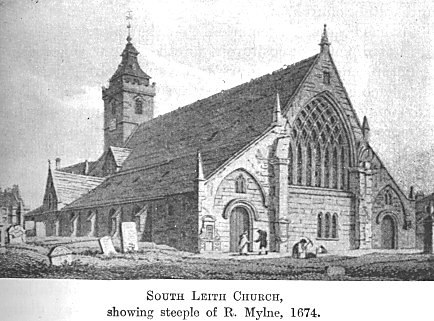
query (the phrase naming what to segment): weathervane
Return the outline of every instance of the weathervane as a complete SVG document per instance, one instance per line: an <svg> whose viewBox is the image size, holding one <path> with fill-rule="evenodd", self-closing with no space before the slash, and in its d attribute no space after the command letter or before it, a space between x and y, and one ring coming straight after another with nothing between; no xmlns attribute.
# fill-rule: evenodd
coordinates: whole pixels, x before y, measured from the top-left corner
<svg viewBox="0 0 434 321"><path fill-rule="evenodd" d="M128 34L127 41L130 42L132 38L131 37L130 33L131 25L131 21L133 17L132 16L132 11L130 10L127 11L126 19L128 23L127 26L128 30Z"/></svg>

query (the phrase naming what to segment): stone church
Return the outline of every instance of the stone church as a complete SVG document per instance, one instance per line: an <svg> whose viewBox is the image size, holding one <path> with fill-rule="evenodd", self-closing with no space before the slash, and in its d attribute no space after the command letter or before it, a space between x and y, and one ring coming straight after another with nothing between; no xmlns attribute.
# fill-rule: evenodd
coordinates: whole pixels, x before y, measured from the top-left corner
<svg viewBox="0 0 434 321"><path fill-rule="evenodd" d="M367 119L360 121L350 100L332 58L327 33L324 27L319 54L155 118L154 113L155 84L139 65L137 51L128 36L121 62L102 94L104 105L104 153L97 161L81 163L66 167L49 168L46 190L42 207L28 214L27 218L45 226L47 235L72 236L120 236L120 222L135 221L139 240L169 245L182 250L195 252L216 251L229 252L236 251L240 234L247 231L249 240L255 241L258 228L267 232L270 251L289 252L294 243L305 237L333 252L341 250L381 248L388 249L415 248L415 199L405 196L369 143L370 129ZM249 251L254 250L258 243L252 242Z"/></svg>

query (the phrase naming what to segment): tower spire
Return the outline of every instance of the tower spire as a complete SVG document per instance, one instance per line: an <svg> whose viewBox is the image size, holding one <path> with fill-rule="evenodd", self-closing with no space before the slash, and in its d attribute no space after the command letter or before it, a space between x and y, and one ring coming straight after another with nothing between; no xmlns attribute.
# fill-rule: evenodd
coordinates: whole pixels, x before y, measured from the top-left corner
<svg viewBox="0 0 434 321"><path fill-rule="evenodd" d="M331 44L328 39L327 30L327 26L328 25L324 24L323 34L322 35L320 44L319 44L321 48L321 52L328 52L330 44Z"/></svg>
<svg viewBox="0 0 434 321"><path fill-rule="evenodd" d="M132 40L130 31L131 27L131 21L133 17L132 16L132 11L130 10L127 11L127 15L126 17L127 23L128 35L126 39L129 42L127 43L131 43L131 39Z"/></svg>

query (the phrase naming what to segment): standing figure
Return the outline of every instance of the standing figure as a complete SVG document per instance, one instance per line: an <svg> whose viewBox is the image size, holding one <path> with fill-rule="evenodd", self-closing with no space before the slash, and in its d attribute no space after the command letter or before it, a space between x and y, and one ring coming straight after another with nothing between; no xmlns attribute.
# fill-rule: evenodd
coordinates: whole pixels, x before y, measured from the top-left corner
<svg viewBox="0 0 434 321"><path fill-rule="evenodd" d="M248 241L248 232L246 231L240 235L238 247L239 249L239 254L242 255L247 255L248 249L248 244L252 242Z"/></svg>
<svg viewBox="0 0 434 321"><path fill-rule="evenodd" d="M267 236L267 232L259 229L257 231L259 235L257 240L255 240L255 242L259 242L259 255L263 254L262 253L262 250L264 250L266 255L268 254L267 246L268 246Z"/></svg>

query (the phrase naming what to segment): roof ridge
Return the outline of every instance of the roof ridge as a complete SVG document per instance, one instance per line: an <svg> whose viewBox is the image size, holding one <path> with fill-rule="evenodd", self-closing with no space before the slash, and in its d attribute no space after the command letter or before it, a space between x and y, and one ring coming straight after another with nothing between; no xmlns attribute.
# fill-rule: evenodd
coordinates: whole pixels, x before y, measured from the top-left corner
<svg viewBox="0 0 434 321"><path fill-rule="evenodd" d="M78 174L61 171L62 170L53 169L52 172L54 176L58 174L56 173L61 173L61 175L67 175L71 176L84 178L91 179L103 180L105 179L104 177L100 177L87 175Z"/></svg>
<svg viewBox="0 0 434 321"><path fill-rule="evenodd" d="M251 79L251 80L225 90L223 90L210 96L197 100L191 103L174 109L166 113L159 115L158 116L140 124L132 134L131 134L126 143L130 140L130 139L138 130L138 129L154 123L158 120L160 121L164 118L168 117L178 112L184 112L190 108L201 102L205 100L211 100L220 96L224 94L228 94L236 91L248 85L258 81L266 77L271 76L277 72L294 68L309 60L316 58L320 54L316 54L312 56L299 61L287 66L283 68L278 69L270 73Z"/></svg>

